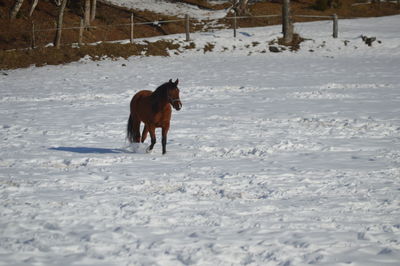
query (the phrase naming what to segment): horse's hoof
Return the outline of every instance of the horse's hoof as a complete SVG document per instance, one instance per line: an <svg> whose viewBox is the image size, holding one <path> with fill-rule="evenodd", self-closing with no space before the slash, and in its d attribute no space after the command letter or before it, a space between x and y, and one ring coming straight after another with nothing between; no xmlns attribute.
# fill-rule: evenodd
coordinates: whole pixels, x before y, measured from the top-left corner
<svg viewBox="0 0 400 266"><path fill-rule="evenodd" d="M149 146L146 150L146 153L151 153L152 151L152 150Z"/></svg>

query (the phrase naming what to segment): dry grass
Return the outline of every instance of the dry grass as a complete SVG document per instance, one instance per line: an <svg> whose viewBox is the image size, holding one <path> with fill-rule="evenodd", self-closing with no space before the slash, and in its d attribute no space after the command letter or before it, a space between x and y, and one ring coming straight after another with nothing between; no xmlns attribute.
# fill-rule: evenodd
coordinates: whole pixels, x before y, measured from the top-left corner
<svg viewBox="0 0 400 266"><path fill-rule="evenodd" d="M8 15L9 11L13 4L14 0L0 0L0 22L2 26L0 30L0 50L4 50L26 48L31 46L32 34L32 23L34 23L36 31L35 36L35 42L37 46L43 46L53 42L55 34L55 21L58 15L56 6L50 2L40 1L32 17L28 16L30 6L28 1L24 1L18 18L10 22ZM134 15L134 22L137 23L177 19L177 17L165 15L147 11L132 11L122 8L107 5L99 2L97 8L97 13L96 20L91 23L92 28L84 31L84 42L111 41L126 39L130 38L130 19L132 12ZM82 16L82 9L77 5L75 1L71 1L64 15L64 22L63 27L68 29L63 30L62 39L62 44L70 44L78 42L80 20ZM135 38L143 38L184 32L184 23L176 23L174 24L152 25L136 25L134 32ZM70 29L71 27L75 27L75 29Z"/></svg>
<svg viewBox="0 0 400 266"><path fill-rule="evenodd" d="M78 48L74 48L70 46L66 46L59 49L53 47L21 50L0 51L0 69L12 69L28 67L32 65L38 66L49 65L57 65L77 61L88 56L93 60L100 60L106 57L114 59L121 58L127 58L131 56L143 55L150 56L167 56L169 55L168 51L175 50L177 51L180 45L166 40L161 40L153 43L148 42L141 44L124 44L106 43L93 46L91 45L85 45Z"/></svg>
<svg viewBox="0 0 400 266"><path fill-rule="evenodd" d="M298 35L300 34L294 33L293 36L292 41L289 43L285 43L283 38L279 38L276 42L280 45L282 45L288 47L290 51L297 51L300 49L300 45L303 41L308 40Z"/></svg>
<svg viewBox="0 0 400 266"><path fill-rule="evenodd" d="M215 47L215 44L211 43L206 43L203 49L204 53L211 52L212 52Z"/></svg>
<svg viewBox="0 0 400 266"><path fill-rule="evenodd" d="M224 9L230 7L230 4L228 3L216 4L212 4L210 3L206 0L175 0L172 2L181 2L189 4L194 5L200 8L214 10L219 10Z"/></svg>

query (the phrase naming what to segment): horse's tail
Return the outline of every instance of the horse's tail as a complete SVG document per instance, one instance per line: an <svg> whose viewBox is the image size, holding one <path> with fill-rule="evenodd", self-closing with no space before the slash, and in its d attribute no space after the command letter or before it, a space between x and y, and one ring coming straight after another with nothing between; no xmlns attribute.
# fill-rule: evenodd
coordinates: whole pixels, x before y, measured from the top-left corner
<svg viewBox="0 0 400 266"><path fill-rule="evenodd" d="M127 138L130 143L133 143L135 141L135 137L133 125L133 120L132 113L129 117L127 127Z"/></svg>

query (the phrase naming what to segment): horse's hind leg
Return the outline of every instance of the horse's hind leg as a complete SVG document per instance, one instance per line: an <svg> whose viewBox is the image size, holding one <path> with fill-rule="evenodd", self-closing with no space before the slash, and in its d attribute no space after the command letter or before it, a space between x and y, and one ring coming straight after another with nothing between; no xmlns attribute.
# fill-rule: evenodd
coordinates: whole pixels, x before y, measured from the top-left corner
<svg viewBox="0 0 400 266"><path fill-rule="evenodd" d="M143 143L147 137L149 130L148 132L148 127L145 125L142 132L141 142Z"/></svg>
<svg viewBox="0 0 400 266"><path fill-rule="evenodd" d="M127 137L130 143L131 142L140 142L140 130L139 132L140 126L140 121L138 120L131 114L128 121L127 130Z"/></svg>
<svg viewBox="0 0 400 266"><path fill-rule="evenodd" d="M149 147L147 148L147 152L153 151L152 150L156 142L155 127L153 126L148 126L148 130L150 134L151 138L151 143Z"/></svg>
<svg viewBox="0 0 400 266"><path fill-rule="evenodd" d="M140 121L136 119L134 119L133 124L133 138L135 143L139 143L140 141L141 136L140 133Z"/></svg>

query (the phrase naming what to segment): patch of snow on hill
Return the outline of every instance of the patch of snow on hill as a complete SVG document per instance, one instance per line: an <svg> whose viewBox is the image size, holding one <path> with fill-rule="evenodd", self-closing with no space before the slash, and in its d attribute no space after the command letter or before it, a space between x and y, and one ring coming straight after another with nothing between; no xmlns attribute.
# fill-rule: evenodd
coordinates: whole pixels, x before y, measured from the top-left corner
<svg viewBox="0 0 400 266"><path fill-rule="evenodd" d="M119 6L135 9L142 10L147 10L155 12L174 16L183 17L187 14L192 18L210 18L215 19L225 17L227 12L226 10L215 11L203 9L196 6L178 2L174 3L164 1L154 0L106 0L109 2Z"/></svg>

